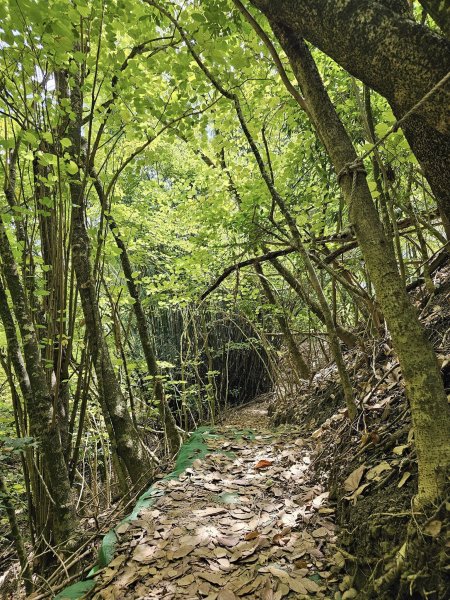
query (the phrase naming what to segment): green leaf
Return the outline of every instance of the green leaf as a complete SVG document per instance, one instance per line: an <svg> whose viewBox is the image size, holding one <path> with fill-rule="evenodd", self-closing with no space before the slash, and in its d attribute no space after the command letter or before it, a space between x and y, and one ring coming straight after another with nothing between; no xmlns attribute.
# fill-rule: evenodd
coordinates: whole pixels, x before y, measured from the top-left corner
<svg viewBox="0 0 450 600"><path fill-rule="evenodd" d="M95 587L96 583L95 580L88 580L76 583L66 588L54 597L54 600L77 600L82 598Z"/></svg>
<svg viewBox="0 0 450 600"><path fill-rule="evenodd" d="M388 124L384 123L378 123L375 128L376 132L379 137L382 137L386 135L390 129L390 127Z"/></svg>
<svg viewBox="0 0 450 600"><path fill-rule="evenodd" d="M62 138L60 141L60 143L63 148L67 148L71 146L72 144L71 140L68 138Z"/></svg>
<svg viewBox="0 0 450 600"><path fill-rule="evenodd" d="M87 6L83 6L79 4L77 4L76 8L79 14L83 17L88 17L90 14L90 8Z"/></svg>
<svg viewBox="0 0 450 600"><path fill-rule="evenodd" d="M66 170L69 174L73 175L77 173L78 171L78 167L74 161L70 160L69 163L66 164Z"/></svg>

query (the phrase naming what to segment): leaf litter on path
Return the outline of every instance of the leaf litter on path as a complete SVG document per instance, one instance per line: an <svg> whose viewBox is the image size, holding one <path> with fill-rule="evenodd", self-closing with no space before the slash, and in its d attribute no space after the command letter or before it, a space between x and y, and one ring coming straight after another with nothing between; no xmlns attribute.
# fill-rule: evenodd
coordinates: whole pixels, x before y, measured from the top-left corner
<svg viewBox="0 0 450 600"><path fill-rule="evenodd" d="M342 563L342 557L333 545L335 540L332 508L328 504L328 493L321 486L308 484L308 471L314 440L299 442L299 434L295 430L273 431L262 429L247 435L236 436L236 430L230 426L221 426L214 429L215 436L207 441L210 452L176 479L163 479L154 485L161 494L150 508L143 509L136 520L127 528L119 530L119 546L117 550L122 559L112 563L99 574L94 598L108 600L127 598L139 600L162 599L246 600L251 599L280 600L284 598L332 598ZM358 484L359 473L352 483L351 488Z"/></svg>

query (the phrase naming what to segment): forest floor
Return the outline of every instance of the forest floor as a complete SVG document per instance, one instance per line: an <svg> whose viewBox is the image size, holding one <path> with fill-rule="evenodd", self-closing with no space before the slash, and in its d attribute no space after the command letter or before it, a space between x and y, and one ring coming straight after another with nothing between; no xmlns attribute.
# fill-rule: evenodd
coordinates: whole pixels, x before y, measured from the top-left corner
<svg viewBox="0 0 450 600"><path fill-rule="evenodd" d="M282 426L275 429L271 428L267 414L267 402L257 400L243 408L230 411L223 420L223 424L203 433L208 452L195 460L178 478L162 480L152 487L160 494L151 506L142 510L134 520L116 529L120 539L114 560L96 576L97 584L90 597L98 599L182 599L232 600L240 598L270 600L285 598L332 598L342 580L339 574L344 565L344 558L335 545L334 509L323 486L316 483L312 465L316 444L314 438L304 437L297 427Z"/></svg>
<svg viewBox="0 0 450 600"><path fill-rule="evenodd" d="M92 571L82 594L68 587L55 598L135 599L278 600L285 598L322 598L328 600L345 600L356 598L386 570L405 541L407 527L413 523L421 539L443 548L450 520L441 512L421 521L412 510L412 500L417 487L417 467L410 414L400 371L388 334L380 337L346 352L345 359L359 407L359 416L352 424L348 421L334 363L318 371L312 380L288 389L289 371L283 379L284 386L248 404L225 412L218 425L201 427L188 438L171 473L156 480L125 519L110 517L106 525L115 527L103 540L95 575ZM450 266L449 262L434 275L436 290L431 296L421 287L414 291L413 298L436 351L450 400ZM408 576L408 597L441 600L450 596L448 571L444 559L419 564ZM440 576L439 593L417 594L414 590ZM390 592L373 596L391 600L397 596Z"/></svg>
<svg viewBox="0 0 450 600"><path fill-rule="evenodd" d="M412 511L412 501L417 485L417 468L411 419L400 370L388 334L346 352L345 358L359 406L359 417L353 424L348 421L334 363L318 371L312 380L294 388L276 390L273 394L224 414L221 424L202 434L207 448L176 478L165 478L155 485L159 498L121 531L119 545L114 560L96 576L97 584L90 597L100 599L138 598L230 600L243 599L321 598L343 600L359 597L387 570L404 543L408 525L415 524L416 534L434 549L444 547L449 521L442 512L422 520ZM435 292L431 295L421 286L412 295L437 354L446 388L450 393L450 267L448 263L434 275ZM419 555L417 568L406 573L409 597L449 598L450 587L444 552L437 552L436 559L425 564ZM437 580L440 592L415 593ZM374 596L393 599L391 590Z"/></svg>

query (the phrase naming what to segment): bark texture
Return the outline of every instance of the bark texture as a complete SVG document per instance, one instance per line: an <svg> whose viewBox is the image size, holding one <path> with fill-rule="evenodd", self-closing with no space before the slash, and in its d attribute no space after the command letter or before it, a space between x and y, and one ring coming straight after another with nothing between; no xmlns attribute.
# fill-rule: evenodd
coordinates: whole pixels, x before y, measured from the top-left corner
<svg viewBox="0 0 450 600"><path fill-rule="evenodd" d="M78 174L71 179L69 186L72 205L72 235L71 240L73 265L77 280L89 343L99 387L99 393L103 400L108 413L107 417L112 425L114 439L111 444L116 447L118 456L122 460L133 483L143 485L151 472L151 462L148 454L144 447L128 413L127 404L117 379L103 332L98 302L94 275L92 271L90 252L90 243L85 220L85 201L84 186ZM71 105L76 118L70 123L69 134L72 144L72 158L76 164L80 164L81 156L82 98L79 82L75 82L71 90Z"/></svg>
<svg viewBox="0 0 450 600"><path fill-rule="evenodd" d="M450 40L450 6L448 0L419 0L421 4L429 15L432 17L435 22L440 28L447 38Z"/></svg>
<svg viewBox="0 0 450 600"><path fill-rule="evenodd" d="M396 117L400 118L429 92L450 70L450 42L404 14L402 2L378 2L371 0L283 0L276 2L268 0L251 0L252 4L263 12L271 23L282 27L298 40L304 38L331 57L346 70L385 97L390 104ZM401 125L414 154L417 158L436 198L447 236L450 240L450 81L439 89Z"/></svg>
<svg viewBox="0 0 450 600"><path fill-rule="evenodd" d="M0 254L4 273L10 293L23 344L23 352L31 390L31 395L28 390L24 398L27 403L27 410L30 420L30 433L39 443L44 459L45 475L48 479L52 505L51 512L52 532L57 543L66 544L70 537L76 522L74 509L70 497L70 486L59 431L52 395L48 385L45 370L43 366L38 340L28 308L26 297L3 222L0 219ZM29 386L21 365L20 370L24 390Z"/></svg>
<svg viewBox="0 0 450 600"><path fill-rule="evenodd" d="M437 360L400 277L392 247L385 235L382 223L376 210L363 172L354 171L340 178L341 189L349 209L349 216L376 292L378 302L385 317L402 370L410 403L418 458L419 476L418 504L434 503L444 493L447 473L450 466L450 448L448 444L450 429L450 412ZM355 149L327 94L317 68L306 44L289 30L272 21L272 26L289 59L309 109L310 116L337 172L356 159Z"/></svg>

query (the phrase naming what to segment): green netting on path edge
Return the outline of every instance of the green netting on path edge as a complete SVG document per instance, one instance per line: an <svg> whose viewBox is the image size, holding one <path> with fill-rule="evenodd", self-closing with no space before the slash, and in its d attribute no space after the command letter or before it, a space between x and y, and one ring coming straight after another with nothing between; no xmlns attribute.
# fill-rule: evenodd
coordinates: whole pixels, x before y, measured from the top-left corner
<svg viewBox="0 0 450 600"><path fill-rule="evenodd" d="M103 538L98 555L97 563L88 574L86 580L78 582L66 588L53 598L55 600L78 600L93 589L97 583L93 578L98 571L108 565L114 557L118 538L114 527ZM190 467L195 459L202 458L207 454L213 452L207 445L207 438L221 438L220 434L214 434L214 427L208 426L203 426L191 433L188 440L181 447L177 457L174 470L163 479L168 480L178 478L186 469ZM116 526L135 520L142 509L150 507L163 493L152 485L138 499L132 512L128 515ZM229 430L237 439L246 436L254 439L254 432L250 430Z"/></svg>

